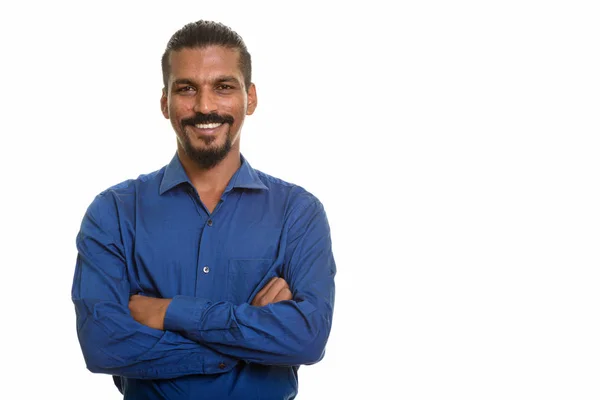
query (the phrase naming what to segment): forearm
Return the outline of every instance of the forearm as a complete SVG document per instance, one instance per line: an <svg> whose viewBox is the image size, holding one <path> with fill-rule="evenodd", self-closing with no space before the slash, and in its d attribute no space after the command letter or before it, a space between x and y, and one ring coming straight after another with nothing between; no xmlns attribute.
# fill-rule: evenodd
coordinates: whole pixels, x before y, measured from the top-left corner
<svg viewBox="0 0 600 400"><path fill-rule="evenodd" d="M78 336L86 364L90 371L141 379L167 379L192 374L204 374L221 373L232 368L238 360L219 353L215 350L186 338L177 333L152 329L137 323L128 315L123 307L114 303L92 301L80 299L74 299L77 314Z"/></svg>
<svg viewBox="0 0 600 400"><path fill-rule="evenodd" d="M290 365L313 364L322 358L331 327L332 309L327 303L317 304L308 300L296 301L284 301L262 307L256 307L248 304L236 305L225 302L212 303L204 299L181 296L176 296L169 307L165 320L165 328L181 332L184 336L226 355L249 362L271 365Z"/></svg>

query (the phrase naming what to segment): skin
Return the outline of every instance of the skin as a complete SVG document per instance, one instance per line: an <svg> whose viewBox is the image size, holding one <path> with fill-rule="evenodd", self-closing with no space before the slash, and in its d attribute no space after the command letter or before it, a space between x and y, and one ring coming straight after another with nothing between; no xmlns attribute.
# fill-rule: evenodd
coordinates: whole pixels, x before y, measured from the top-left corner
<svg viewBox="0 0 600 400"><path fill-rule="evenodd" d="M250 305L261 307L270 304L292 299L292 294L287 283L283 278L275 277L268 282L254 298Z"/></svg>
<svg viewBox="0 0 600 400"><path fill-rule="evenodd" d="M164 320L166 313L166 311L172 299L162 299L149 297L141 295L134 295L130 297L129 308L131 316L138 322L151 328L160 330L164 330Z"/></svg>
<svg viewBox="0 0 600 400"><path fill-rule="evenodd" d="M246 89L242 72L239 67L239 50L217 46L210 46L205 48L186 48L170 53L170 72L167 89L163 91L161 99L161 109L165 118L169 119L177 136L177 151L183 166L192 184L196 189L202 201L210 213L214 210L227 184L240 165L240 135L245 116L253 114L257 104L256 88L253 83ZM215 167L208 169L201 168L186 153L182 144L184 137L188 138L193 146L199 149L222 146L229 137L232 142L232 148L225 158ZM197 112L208 114L231 115L234 119L234 124L224 124L214 130L207 131L188 126L182 126L182 120L194 117Z"/></svg>
<svg viewBox="0 0 600 400"><path fill-rule="evenodd" d="M170 53L170 73L167 87L163 91L160 102L163 115L170 120L177 137L177 152L184 168L192 184L196 189L202 202L210 213L215 209L228 182L240 166L240 135L245 116L253 114L257 104L256 89L253 83L246 89L242 72L239 68L239 50L218 46L211 46L204 48L184 49ZM161 299L138 295L130 296L129 308L131 315L137 322L155 329L164 330L164 319L171 299ZM263 307L269 304L292 299L292 294L286 280L275 276L266 284L251 302L252 306ZM231 151L213 168L202 168L186 152L183 144L187 139L193 147L199 149L215 148L224 144L229 139L232 143ZM205 130L190 126L183 126L182 120L195 117L196 113L226 115L233 117L233 124L223 124L217 128Z"/></svg>

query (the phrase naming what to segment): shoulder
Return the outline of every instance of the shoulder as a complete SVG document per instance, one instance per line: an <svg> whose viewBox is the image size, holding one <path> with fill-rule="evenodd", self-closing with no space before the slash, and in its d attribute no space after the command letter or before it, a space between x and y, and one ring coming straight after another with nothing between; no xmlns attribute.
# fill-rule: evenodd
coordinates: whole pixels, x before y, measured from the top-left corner
<svg viewBox="0 0 600 400"><path fill-rule="evenodd" d="M139 189L154 186L158 187L164 173L165 167L160 169L146 174L142 174L134 179L128 179L114 185L100 192L98 196L127 196L135 193Z"/></svg>
<svg viewBox="0 0 600 400"><path fill-rule="evenodd" d="M113 185L103 190L95 196L88 209L88 213L96 214L111 213L117 212L117 210L124 207L127 208L134 205L140 192L153 191L157 192L164 172L165 166L160 169L149 173L139 175L136 179L128 179Z"/></svg>
<svg viewBox="0 0 600 400"><path fill-rule="evenodd" d="M317 205L323 206L317 196L300 185L273 176L259 170L255 170L259 178L265 186L269 189L270 195L281 199L285 199L289 206L294 209Z"/></svg>
<svg viewBox="0 0 600 400"><path fill-rule="evenodd" d="M318 197L303 186L281 179L260 171L256 170L258 177L268 189L268 196L272 204L278 204L282 211L282 217L286 226L299 228L315 222L316 221L321 221L327 224L327 217L324 206Z"/></svg>

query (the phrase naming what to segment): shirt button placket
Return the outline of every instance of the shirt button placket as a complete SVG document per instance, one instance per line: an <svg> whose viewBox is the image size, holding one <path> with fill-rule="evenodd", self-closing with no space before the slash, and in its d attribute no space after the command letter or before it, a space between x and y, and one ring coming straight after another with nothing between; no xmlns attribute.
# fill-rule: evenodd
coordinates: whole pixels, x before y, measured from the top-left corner
<svg viewBox="0 0 600 400"><path fill-rule="evenodd" d="M210 267L208 266L204 266L203 269L202 269L205 274L208 274L210 271ZM213 225L213 221L212 219L208 219L207 224L210 227L214 226Z"/></svg>
<svg viewBox="0 0 600 400"><path fill-rule="evenodd" d="M200 240L200 245L198 257L198 270L201 271L202 279L196 279L195 296L199 293L209 293L213 285L213 280L220 274L214 275L216 271L211 271L213 261L213 256L211 250L214 239L215 232L212 228L214 225L214 220L209 216L204 222L204 227Z"/></svg>

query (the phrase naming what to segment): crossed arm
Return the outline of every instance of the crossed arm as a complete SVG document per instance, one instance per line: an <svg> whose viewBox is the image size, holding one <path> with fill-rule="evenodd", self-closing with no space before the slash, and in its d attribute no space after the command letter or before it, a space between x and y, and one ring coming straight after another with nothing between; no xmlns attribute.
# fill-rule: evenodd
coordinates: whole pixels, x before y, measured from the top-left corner
<svg viewBox="0 0 600 400"><path fill-rule="evenodd" d="M78 236L78 257L72 293L77 315L77 332L87 366L90 371L141 379L172 378L192 374L209 374L226 372L240 361L268 365L295 365L315 363L322 358L331 325L333 306L335 265L332 257L328 225L321 204L316 203L304 208L296 217L301 222L291 227L287 235L284 276L270 280L253 299L251 303L236 305L226 302L212 302L207 299L187 296L176 296L172 299L155 299L138 295L130 296L130 287L126 275L126 259L117 222L112 221L111 213L106 211L108 202L99 198L88 209Z"/></svg>
<svg viewBox="0 0 600 400"><path fill-rule="evenodd" d="M164 322L166 311L172 299L165 299L148 297L140 295L134 295L130 297L129 306L130 313L134 320L144 325L157 330L164 330ZM262 307L274 303L286 300L292 300L292 294L286 281L283 278L275 277L268 282L254 298L251 304L253 306Z"/></svg>

